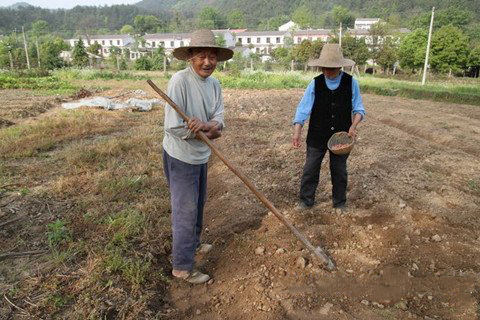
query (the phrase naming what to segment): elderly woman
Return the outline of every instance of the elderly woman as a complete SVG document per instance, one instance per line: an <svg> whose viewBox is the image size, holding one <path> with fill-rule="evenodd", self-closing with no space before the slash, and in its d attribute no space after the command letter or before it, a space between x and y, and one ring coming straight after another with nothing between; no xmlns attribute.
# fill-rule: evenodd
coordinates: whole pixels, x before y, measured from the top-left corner
<svg viewBox="0 0 480 320"><path fill-rule="evenodd" d="M174 74L168 84L167 95L192 119L186 124L171 106L165 108L163 151L164 169L171 195L173 246L172 250L173 262L173 276L194 284L204 283L210 279L208 275L194 269L195 252L207 252L213 247L208 244L201 244L200 237L202 229L203 213L206 198L207 176L207 164L211 152L208 146L196 137L196 132L203 131L211 140L220 137L224 122L224 109L222 93L219 82L211 76L215 69L218 61L224 61L230 59L233 55L233 51L216 45L213 33L209 30L197 30L192 35L190 45L174 49L173 54L177 59L189 61L190 65L185 69Z"/></svg>
<svg viewBox="0 0 480 320"><path fill-rule="evenodd" d="M297 108L294 121L293 147L300 148L302 128L306 120L309 119L309 127L306 141L307 147L307 153L301 182L298 209L301 210L311 208L314 204L316 191L319 181L320 168L323 158L328 150L327 143L330 137L336 132L347 131L349 135L355 137L357 133L357 125L365 115L365 110L363 105L358 83L352 76L340 70L343 67L355 65L352 60L344 59L340 46L336 44L325 44L318 59L311 61L308 65L321 67L323 73L312 80L308 86ZM334 210L338 213L344 213L346 209L347 169L347 161L348 155L337 155L329 151L330 159L330 168L332 187L332 199Z"/></svg>

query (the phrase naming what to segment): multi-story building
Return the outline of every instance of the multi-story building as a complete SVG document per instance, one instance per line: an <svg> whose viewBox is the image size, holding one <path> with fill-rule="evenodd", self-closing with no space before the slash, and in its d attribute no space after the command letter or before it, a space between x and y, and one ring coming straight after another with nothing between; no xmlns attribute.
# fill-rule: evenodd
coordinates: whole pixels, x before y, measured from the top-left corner
<svg viewBox="0 0 480 320"><path fill-rule="evenodd" d="M332 36L332 30L330 29L313 29L309 30L300 30L292 32L293 44L299 44L303 42L301 41L308 40L313 41L320 40L324 42L328 42L328 41Z"/></svg>
<svg viewBox="0 0 480 320"><path fill-rule="evenodd" d="M369 30L372 26L373 25L379 22L381 20L378 18L358 18L355 20L354 29L358 29Z"/></svg>
<svg viewBox="0 0 480 320"><path fill-rule="evenodd" d="M84 43L85 47L98 43L101 47L101 55L105 57L109 56L112 47L116 47L120 49L122 53L128 48L132 46L135 40L132 36L128 35L92 35L90 36L86 35L78 38L67 39L67 42L73 47L79 40L81 38Z"/></svg>
<svg viewBox="0 0 480 320"><path fill-rule="evenodd" d="M285 43L285 37L288 36L288 32L280 31L247 31L243 32L236 33L236 46L248 47L252 51L250 52L254 53L269 55L272 49L283 46Z"/></svg>

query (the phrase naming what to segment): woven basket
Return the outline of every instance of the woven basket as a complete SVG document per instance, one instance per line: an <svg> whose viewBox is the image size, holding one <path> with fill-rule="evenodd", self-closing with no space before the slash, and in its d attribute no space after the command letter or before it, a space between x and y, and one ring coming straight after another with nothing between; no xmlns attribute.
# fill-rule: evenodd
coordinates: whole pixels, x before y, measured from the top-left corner
<svg viewBox="0 0 480 320"><path fill-rule="evenodd" d="M347 132L343 131L333 134L331 137L328 141L327 145L329 150L335 154L340 155L342 155L349 154L353 148L355 142L354 138L349 136ZM346 144L349 146L343 147L345 148L333 150L332 147L337 144Z"/></svg>

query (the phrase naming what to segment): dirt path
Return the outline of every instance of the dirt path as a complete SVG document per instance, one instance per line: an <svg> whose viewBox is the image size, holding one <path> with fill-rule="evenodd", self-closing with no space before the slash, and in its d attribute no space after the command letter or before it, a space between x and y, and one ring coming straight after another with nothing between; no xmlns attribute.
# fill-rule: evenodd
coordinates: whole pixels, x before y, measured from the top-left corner
<svg viewBox="0 0 480 320"><path fill-rule="evenodd" d="M180 319L424 319L475 319L480 316L479 274L480 270L480 170L479 153L480 111L478 107L369 95L364 96L368 114L367 120L360 129L360 139L349 160L349 215L338 216L331 213L329 172L323 169L315 207L302 215L293 211L304 159L304 150L297 151L290 148L291 118L302 91L298 90L246 91L225 90L228 130L219 142L226 155L244 171L278 208L315 244L324 245L338 265L338 271L328 273L309 263L309 255L281 223L266 211L234 175L228 171L218 159L213 159L210 169L209 198L206 213L205 239L217 245L209 257L199 257L199 266L214 277L213 285L193 286L173 281L171 288L171 318ZM265 248L264 254L254 254L257 247Z"/></svg>

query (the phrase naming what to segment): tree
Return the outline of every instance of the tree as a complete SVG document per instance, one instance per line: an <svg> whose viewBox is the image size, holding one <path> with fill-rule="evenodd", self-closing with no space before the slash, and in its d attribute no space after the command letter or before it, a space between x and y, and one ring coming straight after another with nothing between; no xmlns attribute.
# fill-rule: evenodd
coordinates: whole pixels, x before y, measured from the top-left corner
<svg viewBox="0 0 480 320"><path fill-rule="evenodd" d="M226 41L224 37L222 36L224 35L217 35L219 36L215 36L215 41L216 45L221 47L225 47L226 43Z"/></svg>
<svg viewBox="0 0 480 320"><path fill-rule="evenodd" d="M163 47L159 47L153 52L153 56L151 60L152 64L151 66L151 70L163 70L165 55L164 49Z"/></svg>
<svg viewBox="0 0 480 320"><path fill-rule="evenodd" d="M244 28L246 25L244 14L239 10L237 9L233 9L235 10L230 11L227 16L227 23L229 28Z"/></svg>
<svg viewBox="0 0 480 320"><path fill-rule="evenodd" d="M156 32L161 26L161 22L160 21L157 17L150 15L147 16L139 15L135 17L134 22L134 26L136 31L142 34L149 32L152 33Z"/></svg>
<svg viewBox="0 0 480 320"><path fill-rule="evenodd" d="M468 55L468 39L460 28L450 25L442 27L433 34L431 46L431 65L434 70L441 72L459 72L465 69L466 67Z"/></svg>
<svg viewBox="0 0 480 320"><path fill-rule="evenodd" d="M358 39L347 34L347 35L342 38L342 45L343 55L347 58L352 59L358 65L364 65L370 57L370 52L365 42L365 38Z"/></svg>
<svg viewBox="0 0 480 320"><path fill-rule="evenodd" d="M120 29L119 33L122 34L132 34L134 33L134 29L132 25L127 24L125 25Z"/></svg>
<svg viewBox="0 0 480 320"><path fill-rule="evenodd" d="M73 48L72 55L72 61L73 65L80 67L84 67L88 65L88 57L87 52L85 48L85 46L81 37L80 37L78 41L75 44Z"/></svg>
<svg viewBox="0 0 480 320"><path fill-rule="evenodd" d="M318 58L323 47L323 42L319 40L311 41L307 40L303 40L302 43L294 47L292 53L292 57L297 61L304 63L304 68L307 69L307 64L308 60Z"/></svg>
<svg viewBox="0 0 480 320"><path fill-rule="evenodd" d="M417 69L422 68L424 64L427 43L427 39L428 35L426 30L422 29L417 29L412 32L408 34L401 40L399 50L399 61L402 68L409 68L413 72Z"/></svg>
<svg viewBox="0 0 480 320"><path fill-rule="evenodd" d="M40 49L41 55L42 67L48 70L64 67L65 63L59 56L61 52L70 48L70 47L63 39L59 37L47 36L42 42Z"/></svg>
<svg viewBox="0 0 480 320"><path fill-rule="evenodd" d="M213 29L217 29L223 27L223 19L220 14L215 8L206 6L199 12L198 17L197 26L200 28Z"/></svg>
<svg viewBox="0 0 480 320"><path fill-rule="evenodd" d="M435 12L434 23L434 29L438 29L444 26L451 24L462 29L465 29L467 25L471 22L472 18L472 13L466 10L461 9L454 7L438 10ZM428 28L430 24L431 16L431 12L428 12L416 17L412 20L411 25L414 28Z"/></svg>
<svg viewBox="0 0 480 320"><path fill-rule="evenodd" d="M381 66L384 72L389 70L393 68L398 59L397 51L397 47L394 39L387 37L383 42L379 49L377 53L376 59L377 63Z"/></svg>
<svg viewBox="0 0 480 320"><path fill-rule="evenodd" d="M272 50L271 55L274 61L278 64L283 68L287 70L289 69L292 58L292 52L291 48L281 47L279 47Z"/></svg>
<svg viewBox="0 0 480 320"><path fill-rule="evenodd" d="M305 6L300 6L293 12L292 16L292 20L302 28L312 27L311 26L314 21L314 17L312 11Z"/></svg>
<svg viewBox="0 0 480 320"><path fill-rule="evenodd" d="M120 63L122 59L122 51L119 47L113 46L111 46L110 49L110 59L112 66L118 70L120 70Z"/></svg>
<svg viewBox="0 0 480 320"><path fill-rule="evenodd" d="M475 77L479 77L480 65L480 45L478 45L473 49L471 50L468 58L468 62L467 65L472 69L474 78Z"/></svg>
<svg viewBox="0 0 480 320"><path fill-rule="evenodd" d="M39 38L45 34L48 30L48 24L46 21L42 20L38 20L33 23L32 24L32 33L35 39L36 53L37 57L37 61L38 67L41 67L41 57L40 51L41 53L39 42Z"/></svg>
<svg viewBox="0 0 480 320"><path fill-rule="evenodd" d="M32 31L33 35L39 37L47 33L48 31L48 23L44 20L37 20L33 23L32 24Z"/></svg>
<svg viewBox="0 0 480 320"><path fill-rule="evenodd" d="M282 25L289 21L289 16L285 15L280 15L282 16L275 16L275 17L264 20L259 24L258 29L267 31L271 30L275 30Z"/></svg>
<svg viewBox="0 0 480 320"><path fill-rule="evenodd" d="M348 28L353 28L355 21L355 16L352 14L350 12L347 8L340 6L334 6L331 14L332 14L333 21L335 24L335 26L339 26L340 23L342 23L342 27L345 28L350 27Z"/></svg>
<svg viewBox="0 0 480 320"><path fill-rule="evenodd" d="M383 22L379 22L372 25L369 30L369 35L371 39L370 50L371 54L374 64L377 63L377 59L380 51L385 40L390 33L389 26Z"/></svg>
<svg viewBox="0 0 480 320"><path fill-rule="evenodd" d="M135 60L134 66L135 70L151 70L152 68L152 63L148 57L144 56L143 56Z"/></svg>
<svg viewBox="0 0 480 320"><path fill-rule="evenodd" d="M94 43L90 45L87 49L87 52L97 55L100 55L102 52L102 47L96 40Z"/></svg>

